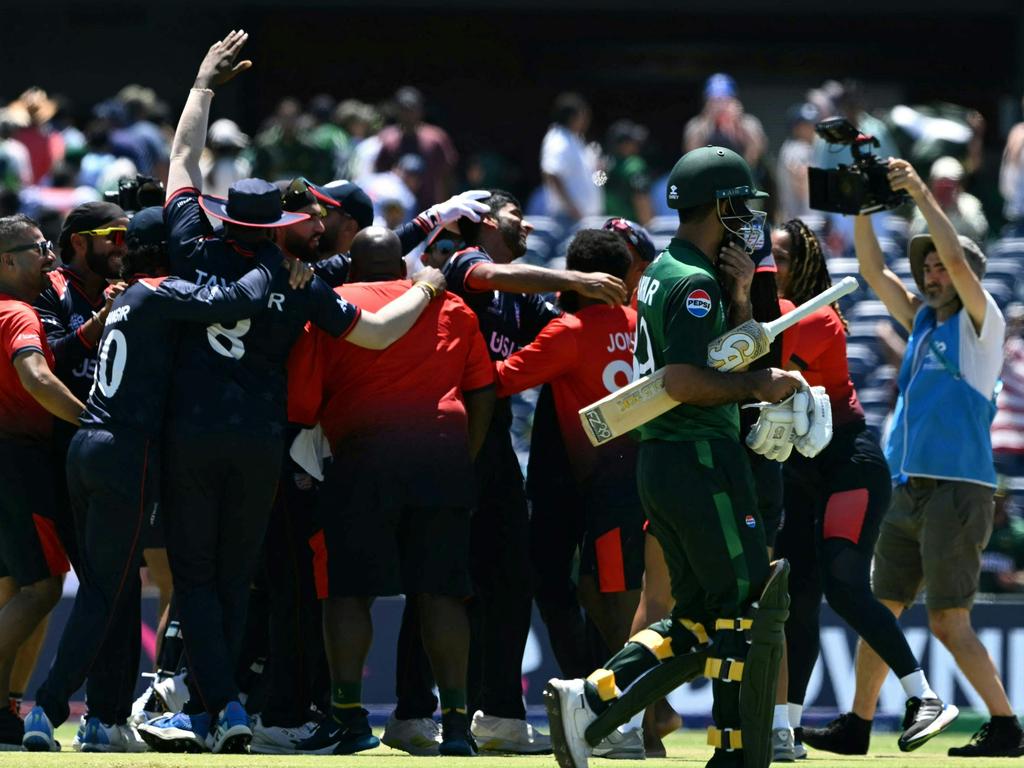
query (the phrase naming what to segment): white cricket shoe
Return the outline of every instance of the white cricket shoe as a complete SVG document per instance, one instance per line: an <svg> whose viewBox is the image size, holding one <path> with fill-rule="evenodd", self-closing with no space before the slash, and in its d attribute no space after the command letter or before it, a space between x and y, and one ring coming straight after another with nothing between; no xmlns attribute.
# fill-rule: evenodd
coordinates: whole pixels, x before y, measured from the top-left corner
<svg viewBox="0 0 1024 768"><path fill-rule="evenodd" d="M560 768L588 768L588 758L593 749L585 739L585 729L597 718L586 699L584 691L585 681L581 679L568 680L550 679L543 692L544 703L548 714L553 752Z"/></svg>
<svg viewBox="0 0 1024 768"><path fill-rule="evenodd" d="M538 731L524 719L504 718L485 715L482 711L476 711L473 717L470 729L480 751L486 751L523 754L546 754L551 752L552 748L550 737Z"/></svg>
<svg viewBox="0 0 1024 768"><path fill-rule="evenodd" d="M386 746L403 751L415 756L438 756L442 737L440 725L432 718L397 719L393 712L388 719L381 740Z"/></svg>
<svg viewBox="0 0 1024 768"><path fill-rule="evenodd" d="M252 740L250 744L250 752L258 754L297 754L296 745L308 738L315 732L318 724L315 720L294 727L267 726L262 723L261 715L257 715L252 726Z"/></svg>
<svg viewBox="0 0 1024 768"><path fill-rule="evenodd" d="M609 759L640 760L646 759L646 751L644 745L642 728L632 728L628 730L615 729L593 749L593 756Z"/></svg>

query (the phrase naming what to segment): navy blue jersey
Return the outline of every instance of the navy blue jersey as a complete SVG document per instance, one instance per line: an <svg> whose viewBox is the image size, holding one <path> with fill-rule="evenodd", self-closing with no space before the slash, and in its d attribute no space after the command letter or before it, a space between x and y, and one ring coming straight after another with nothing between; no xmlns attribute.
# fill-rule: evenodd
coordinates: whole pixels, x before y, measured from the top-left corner
<svg viewBox="0 0 1024 768"><path fill-rule="evenodd" d="M153 439L161 430L167 393L170 387L179 332L182 322L203 323L233 323L259 312L265 304L273 276L281 264L280 250L269 244L257 253L257 265L236 282L224 288L217 285L201 286L173 277L145 278L133 283L113 303L99 344L96 377L80 422L85 427L112 429L127 427Z"/></svg>
<svg viewBox="0 0 1024 768"><path fill-rule="evenodd" d="M316 275L332 287L338 287L347 282L351 264L350 254L335 254L312 265ZM399 238L403 253L409 253L426 238L428 231L424 231L418 223L418 218L400 225L394 232Z"/></svg>
<svg viewBox="0 0 1024 768"><path fill-rule="evenodd" d="M104 306L105 297L102 293L94 303L88 298L78 276L66 267L61 267L47 274L51 283L40 294L33 305L37 311L55 360L55 374L80 401L85 401L92 385L96 363L96 346L87 341L80 332L83 325Z"/></svg>
<svg viewBox="0 0 1024 768"><path fill-rule="evenodd" d="M346 335L358 321L359 309L340 298L325 282L316 277L303 289L294 290L288 285L289 273L282 266L274 274L264 310L234 324L216 323L206 327L191 325L181 328L174 378L168 404L168 420L179 432L239 432L266 437L282 435L286 421L286 363L290 349L308 320L334 336ZM198 191L187 188L174 194L165 207L172 271L193 276L196 283L226 286L246 273L253 265L253 253L234 241L215 236L198 203Z"/></svg>
<svg viewBox="0 0 1024 768"><path fill-rule="evenodd" d="M471 271L480 263L493 263L491 258L482 248L468 248L455 254L446 263L442 270L447 281L447 289L464 300L476 314L492 360L503 360L517 350L531 343L549 321L559 316L560 312L540 295L493 291L474 291L467 286L466 281Z"/></svg>

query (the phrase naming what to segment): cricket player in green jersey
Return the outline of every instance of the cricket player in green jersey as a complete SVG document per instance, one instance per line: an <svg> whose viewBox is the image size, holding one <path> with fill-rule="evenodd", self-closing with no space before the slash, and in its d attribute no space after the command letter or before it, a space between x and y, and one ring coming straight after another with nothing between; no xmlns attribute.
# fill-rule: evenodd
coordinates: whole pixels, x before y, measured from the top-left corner
<svg viewBox="0 0 1024 768"><path fill-rule="evenodd" d="M647 269L638 288L638 320L634 367L637 377L664 368L666 392L681 404L639 428L638 485L652 531L663 548L675 604L671 615L634 635L620 652L585 680L550 680L545 692L554 751L561 768L585 768L593 747L649 704L687 681L703 674L712 680L714 702L708 740L716 749L708 765L767 768L771 758L770 738L775 686L783 647L783 628L788 611L787 562L769 563L748 460L740 443L738 402L752 399L778 403L803 386L799 378L779 369L722 373L706 367L708 342L750 317L748 272L737 261L736 242L745 247L760 230L764 215L748 209L746 200L767 196L756 189L748 164L730 149L710 146L688 152L674 165L666 192L669 206L679 211L680 225L671 243ZM728 287L731 311L727 316L721 283Z"/></svg>

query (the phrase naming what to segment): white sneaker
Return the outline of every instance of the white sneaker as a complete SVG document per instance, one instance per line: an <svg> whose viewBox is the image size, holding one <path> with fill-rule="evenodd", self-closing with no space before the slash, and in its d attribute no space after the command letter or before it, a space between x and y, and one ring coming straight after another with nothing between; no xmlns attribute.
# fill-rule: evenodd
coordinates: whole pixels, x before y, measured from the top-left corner
<svg viewBox="0 0 1024 768"><path fill-rule="evenodd" d="M163 713L164 712L157 712L155 708L159 706L155 696L153 682L150 683L139 697L133 702L129 722L134 724L139 725ZM155 678L157 676L153 673L143 673L142 677Z"/></svg>
<svg viewBox="0 0 1024 768"><path fill-rule="evenodd" d="M392 712L387 722L381 740L386 746L403 751L415 756L438 756L442 737L440 725L433 718L397 719Z"/></svg>
<svg viewBox="0 0 1024 768"><path fill-rule="evenodd" d="M294 727L266 726L262 723L261 717L257 714L252 725L252 740L250 744L250 752L260 754L295 754L297 744L311 736L316 729L317 725L316 721L310 721L302 725Z"/></svg>
<svg viewBox="0 0 1024 768"><path fill-rule="evenodd" d="M123 742L125 746L125 751L129 753L149 752L149 747L140 736L135 725L130 722L117 726L121 730Z"/></svg>
<svg viewBox="0 0 1024 768"><path fill-rule="evenodd" d="M794 735L792 728L776 728L772 729L771 742L773 753L772 762L793 762L797 759Z"/></svg>
<svg viewBox="0 0 1024 768"><path fill-rule="evenodd" d="M585 680L580 679L568 680L550 679L543 692L544 703L548 714L553 752L560 768L588 768L588 758L593 750L585 738L585 729L596 719L596 715L590 707L584 693Z"/></svg>
<svg viewBox="0 0 1024 768"><path fill-rule="evenodd" d="M478 745L479 750L523 754L543 754L550 753L552 749L550 737L536 730L526 720L489 716L480 711L476 711L473 717L470 730Z"/></svg>
<svg viewBox="0 0 1024 768"><path fill-rule="evenodd" d="M646 759L646 751L644 745L642 729L632 728L625 731L618 729L614 730L593 749L593 756L611 759L641 760Z"/></svg>

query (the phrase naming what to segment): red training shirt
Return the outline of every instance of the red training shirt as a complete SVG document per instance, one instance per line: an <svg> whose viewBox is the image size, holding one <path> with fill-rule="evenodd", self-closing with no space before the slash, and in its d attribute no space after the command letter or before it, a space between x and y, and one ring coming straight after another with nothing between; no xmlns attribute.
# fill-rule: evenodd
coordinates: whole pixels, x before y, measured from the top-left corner
<svg viewBox="0 0 1024 768"><path fill-rule="evenodd" d="M16 355L32 350L43 354L51 371L54 366L54 360L37 314L30 304L4 294L0 294L0 345L4 359L0 364L0 436L42 439L48 438L52 430L53 417L23 387L13 364Z"/></svg>
<svg viewBox="0 0 1024 768"><path fill-rule="evenodd" d="M826 306L801 321L796 327L797 332L792 345L787 345L788 351L782 366L800 371L811 386L824 386L829 396L834 424L840 425L863 419L864 414L849 374L846 345L846 332L836 311L830 306Z"/></svg>
<svg viewBox="0 0 1024 768"><path fill-rule="evenodd" d="M443 300L433 301L404 336L384 350L364 349L342 339L332 339L314 328L295 343L289 362L289 422L311 425L319 421L333 449L345 438L394 440L394 431L401 432L401 443L426 441L429 450L449 443L465 452L468 438L466 410L462 392L484 388L494 383L493 369L474 312L460 299L447 291ZM347 284L334 290L346 301L368 311L377 311L407 291L411 284L407 279L381 282Z"/></svg>

